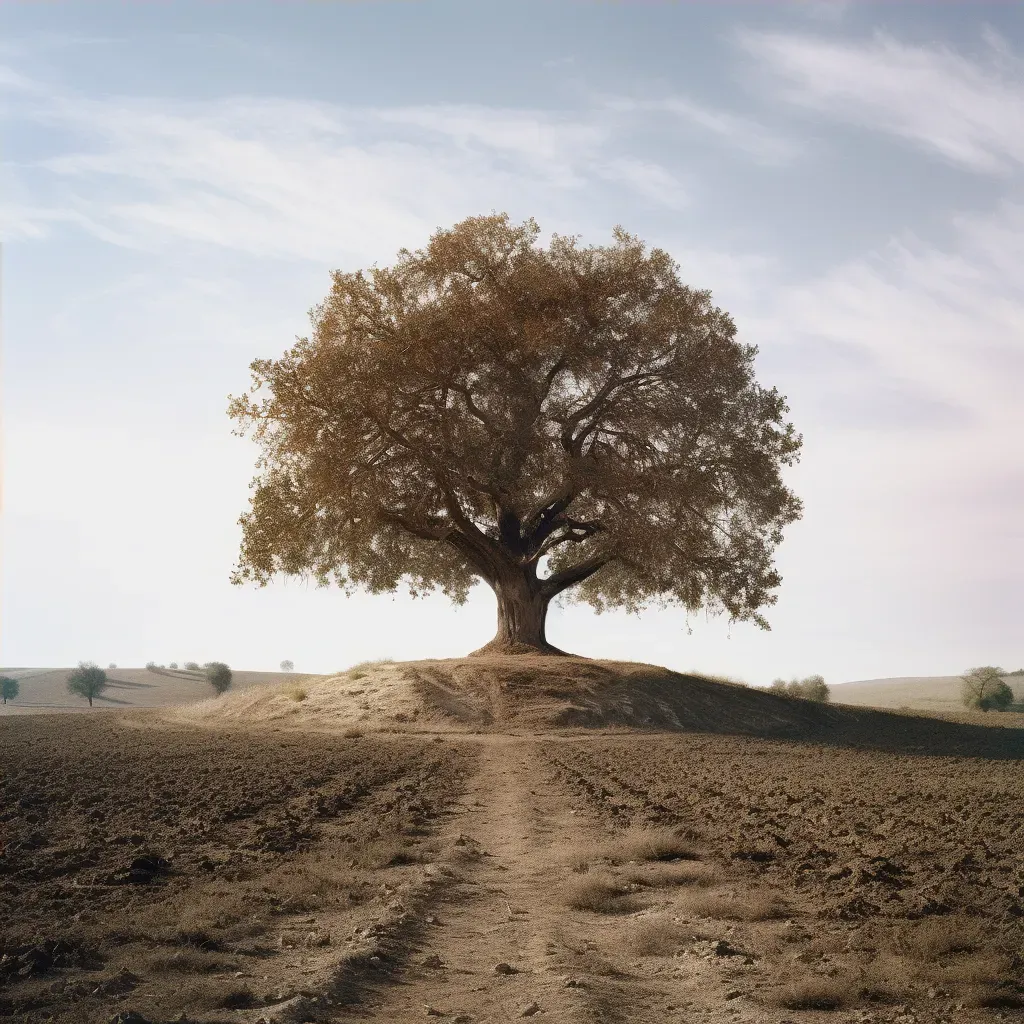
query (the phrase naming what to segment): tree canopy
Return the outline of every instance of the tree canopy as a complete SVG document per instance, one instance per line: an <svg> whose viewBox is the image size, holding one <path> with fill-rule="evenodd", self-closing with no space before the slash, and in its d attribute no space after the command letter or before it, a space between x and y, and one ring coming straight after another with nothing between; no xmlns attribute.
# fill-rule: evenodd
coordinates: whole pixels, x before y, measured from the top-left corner
<svg viewBox="0 0 1024 1024"><path fill-rule="evenodd" d="M89 706L93 707L93 699L101 694L107 685L107 677L105 671L92 662L80 662L78 668L69 673L67 681L67 688L70 693L84 697L88 700Z"/></svg>
<svg viewBox="0 0 1024 1024"><path fill-rule="evenodd" d="M8 700L13 700L17 698L20 690L19 682L14 678L4 676L0 678L0 698L5 705Z"/></svg>
<svg viewBox="0 0 1024 1024"><path fill-rule="evenodd" d="M217 694L221 694L231 687L233 675L232 671L228 665L221 662L214 661L206 663L204 667L206 678Z"/></svg>
<svg viewBox="0 0 1024 1024"><path fill-rule="evenodd" d="M802 679L793 679L788 682L781 678L774 679L769 688L771 692L827 704L831 699L830 687L819 673Z"/></svg>
<svg viewBox="0 0 1024 1024"><path fill-rule="evenodd" d="M310 312L313 330L280 358L252 362L252 390L232 400L228 412L262 449L233 582L265 583L278 572L380 593L396 589L404 577L413 596L437 588L460 604L475 581L486 580L498 596L498 633L486 650L552 650L543 631L548 602L567 590L596 609L677 605L694 611L702 607L769 628L761 609L774 603L781 579L772 560L784 527L800 517L800 502L781 480L781 468L795 462L801 445L778 390L761 387L754 378L755 347L738 342L734 322L704 292L685 285L669 255L616 228L612 245L582 247L575 238L555 235L544 249L534 220L515 226L506 215L490 215L437 231L422 251L401 250L395 266L334 275L327 299Z"/></svg>
<svg viewBox="0 0 1024 1024"><path fill-rule="evenodd" d="M963 704L970 708L983 711L994 710L1006 710L1014 701L1013 689L1002 679L1003 670L996 666L981 666L968 670L961 678L961 695Z"/></svg>

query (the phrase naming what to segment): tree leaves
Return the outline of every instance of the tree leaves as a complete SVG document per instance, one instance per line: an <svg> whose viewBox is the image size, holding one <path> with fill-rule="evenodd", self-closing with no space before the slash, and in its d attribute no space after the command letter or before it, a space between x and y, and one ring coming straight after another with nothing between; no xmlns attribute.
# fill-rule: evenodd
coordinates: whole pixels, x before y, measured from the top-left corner
<svg viewBox="0 0 1024 1024"><path fill-rule="evenodd" d="M802 441L787 421L785 399L754 380L755 348L738 342L732 318L712 304L709 293L684 286L670 257L617 228L611 246L582 248L576 239L556 236L543 249L536 222L513 225L505 214L471 218L433 235L425 250L401 252L394 267L333 274L330 294L311 313L313 332L278 359L252 363L253 390L231 401L229 413L262 451L234 582L265 582L277 571L384 593L405 579L414 593L438 588L459 603L477 578L492 582L513 570L533 576L550 594L569 587L595 607L639 608L651 602L717 609L768 626L758 610L772 603L780 579L771 562L783 528L800 517L800 503L781 480L781 468L796 461ZM546 560L548 576L535 576Z"/></svg>

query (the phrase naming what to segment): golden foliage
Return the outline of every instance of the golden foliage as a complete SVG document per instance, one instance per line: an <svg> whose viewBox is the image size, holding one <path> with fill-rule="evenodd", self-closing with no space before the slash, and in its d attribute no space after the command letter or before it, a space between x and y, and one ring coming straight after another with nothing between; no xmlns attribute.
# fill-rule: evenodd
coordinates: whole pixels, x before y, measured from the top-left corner
<svg viewBox="0 0 1024 1024"><path fill-rule="evenodd" d="M780 468L795 462L800 446L782 396L755 383L753 347L737 342L734 322L702 292L683 285L671 257L616 228L613 245L583 248L575 238L554 236L546 249L538 245L539 228L532 220L513 226L506 214L469 218L449 230L438 230L423 251L402 250L394 267L335 274L326 300L311 312L313 332L280 358L254 361L252 392L232 400L229 413L262 447L235 580L265 583L275 573L310 574L319 582L385 593L406 579L413 594L438 588L460 604L477 578L541 608L567 587L596 608L675 604L695 609L705 605L767 626L758 609L771 604L780 579L771 561L783 527L800 517L800 503L781 481Z"/></svg>

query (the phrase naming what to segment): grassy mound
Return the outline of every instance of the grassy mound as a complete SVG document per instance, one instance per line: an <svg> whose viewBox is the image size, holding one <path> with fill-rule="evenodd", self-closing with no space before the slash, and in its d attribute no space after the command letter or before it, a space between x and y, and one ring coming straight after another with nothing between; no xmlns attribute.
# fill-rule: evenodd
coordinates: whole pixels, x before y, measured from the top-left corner
<svg viewBox="0 0 1024 1024"><path fill-rule="evenodd" d="M991 728L869 708L817 704L739 685L676 672L653 665L563 657L517 655L366 664L335 676L309 679L303 683L254 687L177 710L172 714L195 721L277 722L306 728L518 731L626 729L738 734L888 750L990 757L1024 757L1024 730Z"/></svg>

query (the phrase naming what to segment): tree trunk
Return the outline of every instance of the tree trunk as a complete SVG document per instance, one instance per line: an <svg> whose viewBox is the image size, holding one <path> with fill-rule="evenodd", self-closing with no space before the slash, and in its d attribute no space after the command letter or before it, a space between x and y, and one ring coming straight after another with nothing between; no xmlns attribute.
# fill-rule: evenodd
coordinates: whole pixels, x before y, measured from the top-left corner
<svg viewBox="0 0 1024 1024"><path fill-rule="evenodd" d="M567 653L547 643L545 633L545 622L550 598L541 593L541 583L531 571L518 569L489 582L497 597L497 630L493 639L472 655L503 654L536 654L563 655Z"/></svg>

